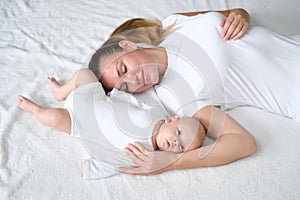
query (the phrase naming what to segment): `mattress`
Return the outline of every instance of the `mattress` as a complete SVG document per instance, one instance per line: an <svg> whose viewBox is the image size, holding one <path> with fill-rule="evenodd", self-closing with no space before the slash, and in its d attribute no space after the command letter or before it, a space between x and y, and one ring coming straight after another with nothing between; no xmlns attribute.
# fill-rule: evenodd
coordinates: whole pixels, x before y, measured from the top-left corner
<svg viewBox="0 0 300 200"><path fill-rule="evenodd" d="M204 1L191 0L185 1L176 0L171 2L166 0L151 1L109 0L88 0L84 1L74 0L30 1L26 0L1 0L0 5L0 151L0 199L193 199L300 199L300 145L300 125L292 120L251 107L238 107L228 113L250 131L257 141L258 149L256 154L224 166L169 171L158 175L140 176L121 174L104 179L88 181L81 178L79 166L82 160L90 157L79 140L69 137L54 129L43 126L31 115L19 109L17 105L17 95L23 95L46 107L62 107L63 103L55 100L47 83L47 77L52 76L57 78L60 83L65 83L72 74L81 68L85 68L92 54L119 24L133 17L145 17L162 19L175 12L186 12L202 10L216 10L240 7L247 9L251 16L251 24L265 27L285 35L300 34L300 1L264 0L248 1L244 0Z"/></svg>

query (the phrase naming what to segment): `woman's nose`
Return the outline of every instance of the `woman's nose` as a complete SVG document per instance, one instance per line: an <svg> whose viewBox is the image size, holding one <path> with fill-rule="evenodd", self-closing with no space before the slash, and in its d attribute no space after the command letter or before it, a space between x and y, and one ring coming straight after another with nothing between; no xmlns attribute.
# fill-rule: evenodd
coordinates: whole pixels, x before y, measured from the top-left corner
<svg viewBox="0 0 300 200"><path fill-rule="evenodd" d="M122 79L122 81L127 83L131 84L135 85L133 84L137 84L138 80L137 76L134 74L132 74L128 73L124 75Z"/></svg>

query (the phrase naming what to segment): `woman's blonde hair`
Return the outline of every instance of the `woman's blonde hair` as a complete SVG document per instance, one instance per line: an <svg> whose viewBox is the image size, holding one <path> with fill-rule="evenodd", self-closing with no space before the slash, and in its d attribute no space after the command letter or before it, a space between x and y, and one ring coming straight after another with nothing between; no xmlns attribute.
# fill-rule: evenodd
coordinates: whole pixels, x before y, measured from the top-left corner
<svg viewBox="0 0 300 200"><path fill-rule="evenodd" d="M121 40L128 40L135 43L140 44L144 44L152 46L150 47L155 47L159 45L164 39L168 35L174 31L175 22L164 29L162 26L162 22L159 20L150 20L142 18L134 18L129 20L128 20L116 28L110 36L97 51L93 54L89 63L89 69L91 69L99 79L101 81L100 72L101 60L103 57L112 55L115 53L122 52L123 48L118 45Z"/></svg>
<svg viewBox="0 0 300 200"><path fill-rule="evenodd" d="M118 26L110 36L108 40L104 43L104 45L109 43L123 40L127 40L131 41L135 43L143 43L148 44L153 46L157 46L163 41L166 36L173 32L174 25L175 23L165 28L163 28L162 23L160 20L151 20L143 18L134 18L129 20Z"/></svg>

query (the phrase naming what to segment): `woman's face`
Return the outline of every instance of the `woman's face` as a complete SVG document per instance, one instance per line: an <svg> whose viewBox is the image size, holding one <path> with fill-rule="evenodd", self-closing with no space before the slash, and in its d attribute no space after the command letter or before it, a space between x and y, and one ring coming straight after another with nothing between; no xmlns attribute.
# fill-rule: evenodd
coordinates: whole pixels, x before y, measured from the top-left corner
<svg viewBox="0 0 300 200"><path fill-rule="evenodd" d="M102 83L106 88L110 90L114 88L127 92L134 93L138 93L144 91L148 89L159 82L159 65L156 63L154 63L152 57L148 55L143 53L138 49L134 50L124 50L124 52L119 53L115 53L114 55L103 58L103 63L100 67L101 71L101 75L100 79Z"/></svg>
<svg viewBox="0 0 300 200"><path fill-rule="evenodd" d="M179 117L175 116L169 118L161 127L156 137L156 144L159 150L166 151L174 152L175 153L179 153L198 148L202 143L201 139L202 141L201 135L198 131L194 125L187 122L182 122L182 121Z"/></svg>

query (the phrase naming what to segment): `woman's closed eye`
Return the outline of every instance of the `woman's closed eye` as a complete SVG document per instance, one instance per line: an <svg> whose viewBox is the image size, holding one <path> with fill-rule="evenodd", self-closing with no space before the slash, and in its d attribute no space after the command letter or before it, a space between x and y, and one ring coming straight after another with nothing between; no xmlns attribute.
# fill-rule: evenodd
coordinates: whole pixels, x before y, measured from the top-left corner
<svg viewBox="0 0 300 200"><path fill-rule="evenodd" d="M124 63L123 65L122 63L117 61L116 66L117 72L119 77L121 77L125 74L127 73L127 67Z"/></svg>
<svg viewBox="0 0 300 200"><path fill-rule="evenodd" d="M127 68L125 64L124 63L121 67L121 71L123 75L126 73L127 73Z"/></svg>

